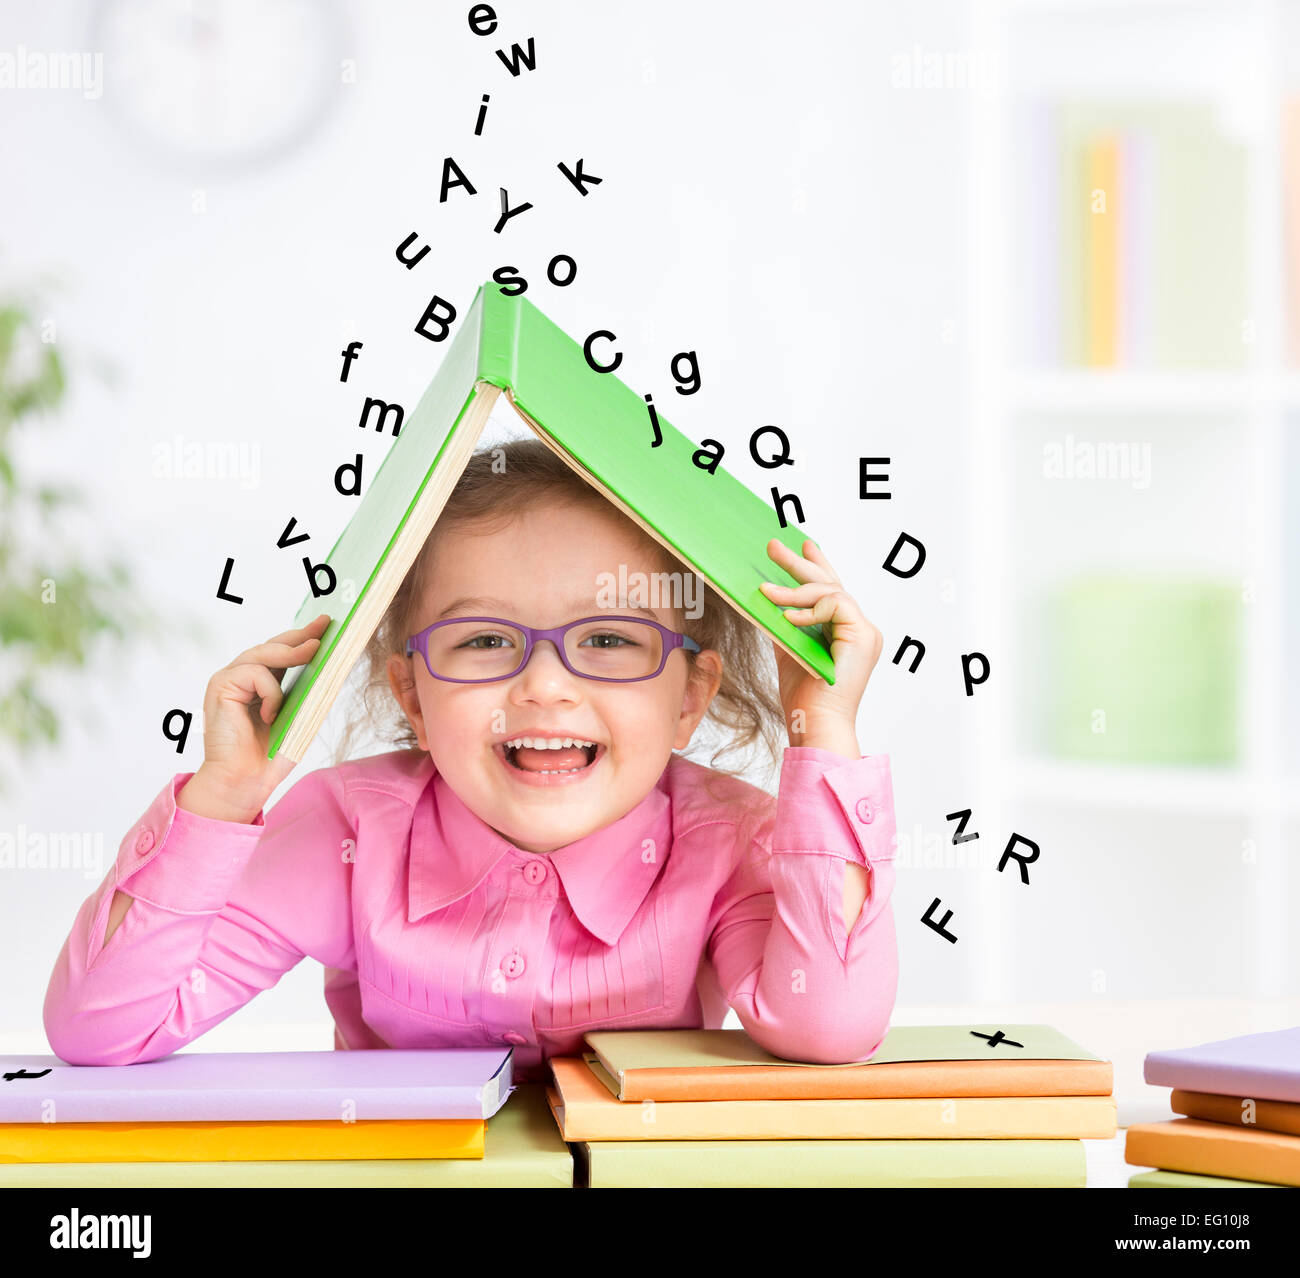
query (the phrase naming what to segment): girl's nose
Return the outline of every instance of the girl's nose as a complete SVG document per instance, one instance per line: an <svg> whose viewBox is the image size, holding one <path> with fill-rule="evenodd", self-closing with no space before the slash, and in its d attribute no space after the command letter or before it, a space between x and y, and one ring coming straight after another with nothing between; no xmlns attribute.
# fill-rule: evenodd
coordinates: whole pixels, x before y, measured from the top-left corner
<svg viewBox="0 0 1300 1278"><path fill-rule="evenodd" d="M552 640L546 639L535 643L525 665L516 673L515 678L527 677L530 671L536 664L543 648L547 648L548 652L537 669L542 676L561 674L569 679L577 679L564 663L557 645Z"/></svg>

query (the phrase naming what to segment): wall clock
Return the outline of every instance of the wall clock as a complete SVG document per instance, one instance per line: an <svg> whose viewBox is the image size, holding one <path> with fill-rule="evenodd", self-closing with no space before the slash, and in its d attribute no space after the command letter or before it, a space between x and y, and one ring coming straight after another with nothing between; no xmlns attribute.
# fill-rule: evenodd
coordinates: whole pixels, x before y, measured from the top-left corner
<svg viewBox="0 0 1300 1278"><path fill-rule="evenodd" d="M346 46L343 21L333 0L103 0L92 20L92 47L103 52L104 103L127 134L165 159L193 159L230 166L252 166L287 153L317 130L335 107L343 88L341 66Z"/></svg>

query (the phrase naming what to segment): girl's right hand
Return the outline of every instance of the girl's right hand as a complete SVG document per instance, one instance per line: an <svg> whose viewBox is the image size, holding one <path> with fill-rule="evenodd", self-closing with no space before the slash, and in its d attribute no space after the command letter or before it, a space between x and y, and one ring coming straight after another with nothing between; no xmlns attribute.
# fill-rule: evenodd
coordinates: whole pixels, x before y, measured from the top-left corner
<svg viewBox="0 0 1300 1278"><path fill-rule="evenodd" d="M205 693L203 712L204 762L178 796L179 805L201 815L246 822L254 819L268 798L296 764L281 754L268 760L270 728L284 697L279 683L288 669L311 661L331 618L323 613L305 627L290 630L245 651L211 677Z"/></svg>

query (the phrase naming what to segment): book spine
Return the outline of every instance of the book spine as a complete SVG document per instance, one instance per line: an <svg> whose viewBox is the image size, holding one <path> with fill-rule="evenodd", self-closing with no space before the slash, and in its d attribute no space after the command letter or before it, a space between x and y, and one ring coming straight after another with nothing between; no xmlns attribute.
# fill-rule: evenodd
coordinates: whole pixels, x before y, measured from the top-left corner
<svg viewBox="0 0 1300 1278"><path fill-rule="evenodd" d="M1060 109L1057 102L1042 97L1036 107L1033 160L1036 186L1041 182L1042 193L1036 200L1033 216L1038 226L1033 230L1034 256L1040 288L1040 298L1035 309L1038 331L1035 365L1040 368L1057 369L1063 362L1062 301L1062 280L1063 262L1059 247L1061 235L1061 166L1059 156L1061 145Z"/></svg>
<svg viewBox="0 0 1300 1278"><path fill-rule="evenodd" d="M1085 295L1086 316L1086 363L1091 366L1114 366L1117 361L1117 222L1120 210L1118 142L1114 136L1101 136L1092 140L1085 149L1089 207L1086 240Z"/></svg>
<svg viewBox="0 0 1300 1278"><path fill-rule="evenodd" d="M1125 135L1122 142L1121 183L1123 198L1119 275L1122 302L1120 347L1120 362L1131 368L1146 368L1151 366L1150 326L1152 310L1150 292L1154 215L1151 176L1151 139L1145 131L1133 130Z"/></svg>
<svg viewBox="0 0 1300 1278"><path fill-rule="evenodd" d="M565 1141L857 1139L871 1140L1038 1139L1110 1139L1116 1132L1116 1105L1111 1097L1055 1097L1051 1098L934 1098L901 1100L764 1102L760 1101L655 1103L653 1129L648 1132L642 1106L603 1102L565 1102L561 1127Z"/></svg>
<svg viewBox="0 0 1300 1278"><path fill-rule="evenodd" d="M1224 1127L1230 1139L1223 1139L1213 1128L1220 1126L1189 1119L1180 1119L1168 1124L1142 1124L1126 1129L1125 1162L1170 1171L1283 1184L1300 1187L1300 1141L1288 1145L1289 1137L1253 1133L1250 1140L1242 1140L1237 1129ZM1182 1123L1197 1124L1189 1128L1178 1127Z"/></svg>
<svg viewBox="0 0 1300 1278"><path fill-rule="evenodd" d="M707 1070L624 1069L622 1094L615 1093L621 1101L796 1100L838 1099L842 1100L1066 1096L1111 1096L1113 1089L1112 1067L1108 1061L1054 1061L1006 1062L995 1068L980 1069L975 1062L924 1062L898 1066L886 1064L866 1067L869 1073L850 1074L841 1069L826 1071L769 1071L762 1067L711 1068Z"/></svg>
<svg viewBox="0 0 1300 1278"><path fill-rule="evenodd" d="M1300 366L1300 95L1291 95L1284 100L1282 111L1282 160L1285 207L1284 229L1285 233L1287 286L1285 290L1288 325L1288 350L1291 367Z"/></svg>
<svg viewBox="0 0 1300 1278"><path fill-rule="evenodd" d="M1288 1102L1300 1102L1300 1073L1262 1066L1251 1069L1240 1066L1161 1059L1155 1055L1148 1055L1144 1068L1144 1080L1147 1084L1198 1092Z"/></svg>
<svg viewBox="0 0 1300 1278"><path fill-rule="evenodd" d="M1085 193L1076 117L1071 104L1063 104L1057 109L1061 124L1059 133L1060 249L1060 334L1059 365L1074 368L1084 363L1083 319L1084 315L1083 279L1084 265Z"/></svg>
<svg viewBox="0 0 1300 1278"><path fill-rule="evenodd" d="M809 1140L735 1141L585 1142L591 1188L656 1187L1083 1187L1086 1182L1086 1159L1082 1141L1045 1139L1020 1141L972 1140Z"/></svg>
<svg viewBox="0 0 1300 1278"><path fill-rule="evenodd" d="M1047 97L1034 97L1023 103L1018 116L1019 149L1024 158L1023 197L1019 204L1024 218L1022 241L1026 247L1025 262L1018 281L1020 304L1018 308L1024 327L1020 348L1027 368L1055 368L1061 363L1061 285L1062 255L1058 252L1061 218L1061 177L1058 105Z"/></svg>
<svg viewBox="0 0 1300 1278"><path fill-rule="evenodd" d="M1258 1100L1252 1097L1229 1096L1174 1089L1171 1096L1171 1108L1175 1113L1202 1120L1240 1127L1246 1130L1258 1129L1300 1136L1300 1106L1293 1103Z"/></svg>
<svg viewBox="0 0 1300 1278"><path fill-rule="evenodd" d="M521 325L521 308L526 304L521 296L505 296L497 285L484 283L479 290L481 297L477 378L505 389L516 388L518 377L518 348Z"/></svg>
<svg viewBox="0 0 1300 1278"><path fill-rule="evenodd" d="M430 1122L397 1120L344 1123L331 1120L273 1123L162 1123L145 1125L91 1124L10 1124L0 1129L0 1163L143 1162L173 1161L186 1162L392 1158L483 1158L485 1122L456 1120Z"/></svg>
<svg viewBox="0 0 1300 1278"><path fill-rule="evenodd" d="M57 1107L60 1122L95 1123L256 1122L319 1121L337 1119L350 1105L358 1120L475 1121L489 1117L482 1087L471 1086L456 1088L396 1088L370 1093L359 1088L319 1089L294 1092L286 1089L248 1090L225 1092L213 1088L188 1091L54 1091L49 1095ZM0 1097L0 1137L6 1124L38 1124L45 1098Z"/></svg>
<svg viewBox="0 0 1300 1278"><path fill-rule="evenodd" d="M90 1188L430 1188L572 1188L572 1156L566 1151L552 1155L463 1157L430 1159L423 1158L198 1162L109 1162L0 1164L0 1189L41 1187L80 1190Z"/></svg>

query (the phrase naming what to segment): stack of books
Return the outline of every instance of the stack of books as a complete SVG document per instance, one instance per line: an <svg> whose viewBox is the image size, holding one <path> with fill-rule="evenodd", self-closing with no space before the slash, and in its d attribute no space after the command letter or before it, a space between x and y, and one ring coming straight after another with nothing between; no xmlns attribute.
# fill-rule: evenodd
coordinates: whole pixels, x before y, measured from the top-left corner
<svg viewBox="0 0 1300 1278"><path fill-rule="evenodd" d="M1171 1088L1171 1111L1183 1116L1165 1122L1135 1125L1127 1129L1125 1158L1131 1164L1156 1169L1131 1176L1129 1187L1261 1187L1300 1186L1300 1026L1148 1054L1144 1063L1145 1082Z"/></svg>
<svg viewBox="0 0 1300 1278"><path fill-rule="evenodd" d="M825 1066L778 1059L762 1049L742 1030L595 1031L584 1035L588 1049L579 1056L551 1058L554 1085L547 1095L562 1135L574 1148L576 1184L582 1187L1084 1187L1087 1178L1083 1140L1112 1138L1117 1128L1111 1066L1050 1027L1037 1025L892 1027L869 1063Z"/></svg>
<svg viewBox="0 0 1300 1278"><path fill-rule="evenodd" d="M541 1084L513 1086L511 1049L375 1050L271 1053L177 1053L155 1061L119 1066L74 1066L54 1056L0 1056L0 1187L497 1186L572 1187L572 1157L554 1127Z"/></svg>
<svg viewBox="0 0 1300 1278"><path fill-rule="evenodd" d="M1021 182L1016 240L1023 263L1016 306L1027 363L1040 368L1102 367L1135 369L1240 368L1246 361L1242 325L1248 314L1248 151L1213 101L1026 97L1018 103L1016 148Z"/></svg>

